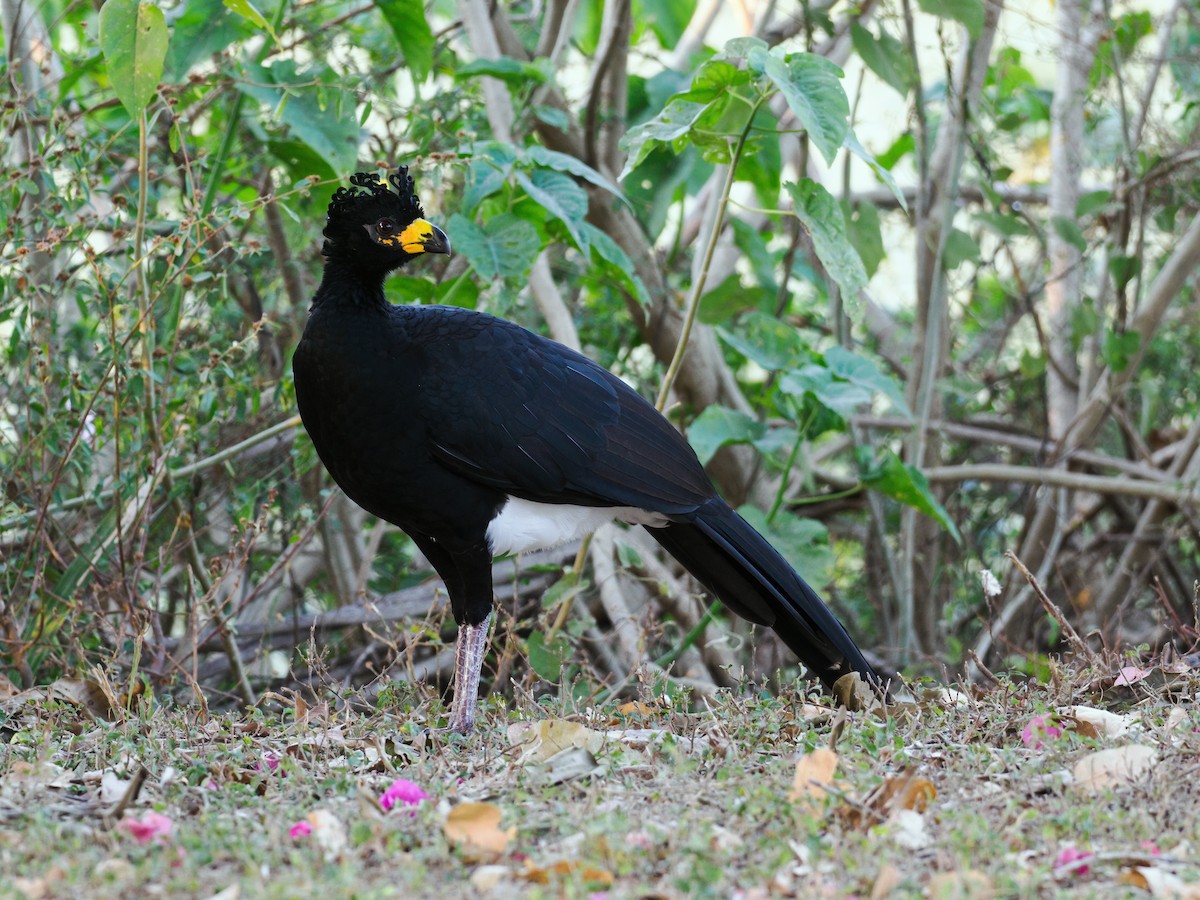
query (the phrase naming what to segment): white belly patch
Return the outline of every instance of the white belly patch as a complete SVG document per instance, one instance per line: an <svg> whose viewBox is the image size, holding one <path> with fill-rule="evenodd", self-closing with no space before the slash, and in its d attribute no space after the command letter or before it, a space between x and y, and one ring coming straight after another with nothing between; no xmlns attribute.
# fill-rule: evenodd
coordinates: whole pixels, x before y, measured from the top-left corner
<svg viewBox="0 0 1200 900"><path fill-rule="evenodd" d="M494 555L501 555L551 548L578 538L614 520L657 527L664 525L669 521L665 515L631 507L587 507L563 504L547 504L509 497L499 514L490 522L487 531L487 539Z"/></svg>

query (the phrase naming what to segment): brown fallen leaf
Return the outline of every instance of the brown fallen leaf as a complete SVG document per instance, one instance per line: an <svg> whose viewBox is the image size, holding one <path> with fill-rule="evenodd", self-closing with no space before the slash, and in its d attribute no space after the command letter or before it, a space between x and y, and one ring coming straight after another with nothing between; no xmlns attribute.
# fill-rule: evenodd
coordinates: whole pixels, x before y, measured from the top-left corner
<svg viewBox="0 0 1200 900"><path fill-rule="evenodd" d="M879 705L879 699L874 690L857 672L849 672L837 679L832 688L832 693L838 704L851 711L871 709Z"/></svg>
<svg viewBox="0 0 1200 900"><path fill-rule="evenodd" d="M543 867L525 859L525 869L519 876L529 882L542 885L549 884L552 876L563 878L577 873L588 883L611 885L615 879L612 873L594 866L587 865L577 860L560 860Z"/></svg>
<svg viewBox="0 0 1200 900"><path fill-rule="evenodd" d="M503 830L499 826L502 814L500 808L490 803L467 802L458 805L451 809L443 826L443 831L449 843L459 849L467 859L493 858L504 852L516 833L515 825Z"/></svg>
<svg viewBox="0 0 1200 900"><path fill-rule="evenodd" d="M789 794L789 799L796 803L800 811L810 814L816 811L822 801L829 793L822 787L830 785L838 764L838 754L827 748L820 748L799 758L796 763L792 788Z"/></svg>
<svg viewBox="0 0 1200 900"><path fill-rule="evenodd" d="M4 699L15 696L20 693L20 689L4 674L0 672L0 699Z"/></svg>
<svg viewBox="0 0 1200 900"><path fill-rule="evenodd" d="M1130 874L1140 876L1140 884L1130 881L1140 887L1143 883L1152 898L1167 900L1200 900L1200 884L1184 881L1176 875L1163 867L1155 866L1142 866L1134 868Z"/></svg>
<svg viewBox="0 0 1200 900"><path fill-rule="evenodd" d="M544 762L564 750L579 748L594 754L599 752L605 742L605 735L574 722L553 719L540 721L532 724L520 723L509 727L508 734L510 745L523 747L522 762Z"/></svg>
<svg viewBox="0 0 1200 900"><path fill-rule="evenodd" d="M1097 738L1104 737L1113 738L1123 736L1137 719L1133 715L1120 715L1093 707L1077 705L1063 709L1064 720L1077 731L1087 737Z"/></svg>
<svg viewBox="0 0 1200 900"><path fill-rule="evenodd" d="M1132 783L1146 776L1157 762L1158 754L1155 748L1140 744L1130 744L1089 753L1078 760L1073 769L1074 787L1081 792L1098 792L1110 787Z"/></svg>
<svg viewBox="0 0 1200 900"><path fill-rule="evenodd" d="M868 828L894 818L898 812L910 811L922 814L937 795L937 789L930 780L909 770L888 776L859 803L847 803L838 810L839 817L851 828Z"/></svg>
<svg viewBox="0 0 1200 900"><path fill-rule="evenodd" d="M884 863L879 870L870 894L870 900L882 900L893 895L903 880L903 875L897 867L890 863Z"/></svg>

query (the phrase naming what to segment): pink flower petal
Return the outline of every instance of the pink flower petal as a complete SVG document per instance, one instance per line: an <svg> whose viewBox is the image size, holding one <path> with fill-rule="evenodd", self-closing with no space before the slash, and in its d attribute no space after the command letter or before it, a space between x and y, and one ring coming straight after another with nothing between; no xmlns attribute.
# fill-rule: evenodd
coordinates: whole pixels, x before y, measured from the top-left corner
<svg viewBox="0 0 1200 900"><path fill-rule="evenodd" d="M125 832L135 839L139 845L144 845L153 841L160 844L166 844L171 836L173 828L173 820L168 817L153 811L150 811L140 818L129 816L123 819L118 823L117 828Z"/></svg>
<svg viewBox="0 0 1200 900"><path fill-rule="evenodd" d="M1048 715L1040 715L1032 717L1021 733L1021 739L1026 746L1036 750L1042 749L1044 745L1044 740L1054 740L1062 737L1064 732L1055 722L1053 717Z"/></svg>
<svg viewBox="0 0 1200 900"><path fill-rule="evenodd" d="M1084 851L1072 846L1066 846L1056 857L1054 863L1055 869L1059 869L1081 860L1091 858L1094 854L1089 851ZM1086 865L1072 867L1066 874L1070 876L1083 876L1088 874L1090 867Z"/></svg>
<svg viewBox="0 0 1200 900"><path fill-rule="evenodd" d="M1148 677L1154 671L1151 669L1143 669L1133 666L1127 666L1122 668L1114 681L1114 686L1130 686Z"/></svg>
<svg viewBox="0 0 1200 900"><path fill-rule="evenodd" d="M293 824L288 831L290 838L297 839L311 835L313 829L311 824L306 820L300 820Z"/></svg>
<svg viewBox="0 0 1200 900"><path fill-rule="evenodd" d="M379 802L383 809L390 810L398 804L409 806L416 806L430 797L420 786L413 782L405 779L397 779L379 796Z"/></svg>
<svg viewBox="0 0 1200 900"><path fill-rule="evenodd" d="M262 755L261 760L256 764L255 768L259 770L276 771L279 767L281 758L278 754L268 751Z"/></svg>

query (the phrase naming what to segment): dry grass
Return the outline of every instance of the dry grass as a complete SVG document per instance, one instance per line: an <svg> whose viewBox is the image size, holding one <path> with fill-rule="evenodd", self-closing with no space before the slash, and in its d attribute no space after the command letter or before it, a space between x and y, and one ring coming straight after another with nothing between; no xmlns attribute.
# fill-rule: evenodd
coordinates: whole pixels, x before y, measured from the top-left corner
<svg viewBox="0 0 1200 900"><path fill-rule="evenodd" d="M439 698L420 695L382 697L386 707L370 715L293 701L242 714L204 716L194 709L166 709L140 698L132 713L104 722L105 698L69 684L0 701L0 896L33 897L456 897L481 896L609 897L1146 896L1156 875L1199 881L1197 809L1200 805L1200 718L1188 701L1196 686L1156 671L1130 687L1113 687L1110 674L1061 665L1049 685L1003 682L984 693L958 697L935 691L890 716L831 714L798 696L729 691L691 711L647 699L603 719L566 716L552 705L486 703L480 732L467 740L421 730L443 712ZM1152 746L1156 758L1145 772L1096 789L1082 790L1071 773L1094 750L1133 744ZM450 810L467 801L490 803L501 812L498 853L448 842L445 824ZM830 785L807 786L792 800L797 761L835 735L838 770ZM140 846L117 822L154 809L174 821L171 836ZM414 810L381 810L377 797L398 776L420 784L433 798ZM1126 733L1109 737L1062 710L1080 704L1117 711ZM515 744L521 723L557 722L551 736L569 749L546 762L547 745ZM1035 750L1022 740L1021 729L1036 715L1057 712L1062 733ZM1055 865L1070 844L1091 854L1086 873ZM317 832L294 840L288 828L316 811Z"/></svg>

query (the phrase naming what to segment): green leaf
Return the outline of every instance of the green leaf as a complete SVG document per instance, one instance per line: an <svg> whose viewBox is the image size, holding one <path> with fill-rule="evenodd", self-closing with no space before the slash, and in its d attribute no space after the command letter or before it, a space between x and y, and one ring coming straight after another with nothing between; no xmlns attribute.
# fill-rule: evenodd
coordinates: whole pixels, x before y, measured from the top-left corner
<svg viewBox="0 0 1200 900"><path fill-rule="evenodd" d="M237 80L237 89L275 111L275 116L286 128L291 136L304 143L325 161L334 172L344 172L352 169L357 161L360 132L353 95L329 89L320 78L330 73L320 66L299 72L294 61L280 60L270 67L247 65L247 78Z"/></svg>
<svg viewBox="0 0 1200 900"><path fill-rule="evenodd" d="M793 366L808 358L808 347L800 333L791 326L763 313L755 312L742 317L736 331L718 325L717 332L720 338L736 350L769 372Z"/></svg>
<svg viewBox="0 0 1200 900"><path fill-rule="evenodd" d="M759 286L743 286L740 274L733 273L718 285L707 291L702 295L698 312L698 319L707 324L723 324L748 311L766 309L775 296L775 292Z"/></svg>
<svg viewBox="0 0 1200 900"><path fill-rule="evenodd" d="M943 259L943 269L950 272L965 262L979 263L980 259L980 249L975 240L966 232L952 227L947 236Z"/></svg>
<svg viewBox="0 0 1200 900"><path fill-rule="evenodd" d="M459 214L452 216L446 227L455 250L464 254L481 277L486 280L502 277L518 277L527 274L541 248L541 241L535 225L509 212L493 217L482 228Z"/></svg>
<svg viewBox="0 0 1200 900"><path fill-rule="evenodd" d="M891 451L884 451L884 457L870 468L864 465L861 476L864 483L876 490L932 518L948 531L957 543L961 543L960 533L944 508L933 494L924 475L915 467L905 464ZM863 448L867 454L871 451L867 448Z"/></svg>
<svg viewBox="0 0 1200 900"><path fill-rule="evenodd" d="M683 94L671 99L660 113L646 122L629 129L620 141L620 145L627 155L626 164L618 180L626 178L645 158L656 144L669 144L686 135L701 116L709 109L711 102L696 102Z"/></svg>
<svg viewBox="0 0 1200 900"><path fill-rule="evenodd" d="M542 83L548 80L547 74L542 67L537 64L506 57L495 59L477 59L459 66L454 73L455 79L460 81L483 76L494 77L512 86L519 86L530 82Z"/></svg>
<svg viewBox="0 0 1200 900"><path fill-rule="evenodd" d="M643 22L652 29L661 47L672 50L677 45L691 19L695 5L694 0L639 0L634 7L635 21Z"/></svg>
<svg viewBox="0 0 1200 900"><path fill-rule="evenodd" d="M1029 227L1026 221L1020 216L1014 213L985 210L975 213L975 219L1005 239L1029 234Z"/></svg>
<svg viewBox="0 0 1200 900"><path fill-rule="evenodd" d="M248 0L224 0L224 5L229 9L248 21L256 27L268 33L274 43L278 45L280 41L271 24L265 16Z"/></svg>
<svg viewBox="0 0 1200 900"><path fill-rule="evenodd" d="M852 317L858 305L860 293L867 284L867 274L862 261L847 236L844 213L840 204L823 186L809 179L804 179L799 183L786 183L785 187L793 197L795 213L811 236L817 257L842 291L843 301Z"/></svg>
<svg viewBox="0 0 1200 900"><path fill-rule="evenodd" d="M775 84L823 157L831 165L849 133L849 103L840 81L842 70L827 59L808 53L793 53L784 58L773 53L767 57L764 68L765 75Z"/></svg>
<svg viewBox="0 0 1200 900"><path fill-rule="evenodd" d="M1141 343L1139 334L1133 331L1117 332L1111 332L1105 333L1101 354L1106 364L1115 372L1121 372L1127 368L1132 357L1137 353Z"/></svg>
<svg viewBox="0 0 1200 900"><path fill-rule="evenodd" d="M786 372L779 381L779 389L784 393L800 398L810 395L819 403L844 420L848 419L860 409L872 401L872 392L863 386L837 378L828 367L812 363Z"/></svg>
<svg viewBox="0 0 1200 900"><path fill-rule="evenodd" d="M922 11L932 15L953 20L958 22L965 26L972 40L978 39L982 31L984 20L984 9L983 0L918 0L918 5Z"/></svg>
<svg viewBox="0 0 1200 900"><path fill-rule="evenodd" d="M375 4L390 27L402 51L406 67L418 82L424 80L432 69L435 40L426 16L422 0L376 0Z"/></svg>
<svg viewBox="0 0 1200 900"><path fill-rule="evenodd" d="M769 49L769 44L761 38L753 36L733 38L727 41L721 51L715 58L729 62L740 68L743 62L753 73L762 74Z"/></svg>
<svg viewBox="0 0 1200 900"><path fill-rule="evenodd" d="M1139 257L1133 257L1118 253L1114 253L1109 256L1108 263L1108 269L1114 280L1117 290L1123 292L1131 280L1141 272L1141 261Z"/></svg>
<svg viewBox="0 0 1200 900"><path fill-rule="evenodd" d="M833 374L851 383L859 385L870 391L882 394L890 401L895 410L910 419L912 415L908 407L903 390L896 380L881 370L874 360L840 346L834 346L825 352L825 364Z"/></svg>
<svg viewBox="0 0 1200 900"><path fill-rule="evenodd" d="M172 23L170 43L164 67L165 78L168 82L184 80L192 66L202 60L209 60L213 54L225 50L238 41L250 37L253 33L246 20L231 13L221 0L190 0Z"/></svg>
<svg viewBox="0 0 1200 900"><path fill-rule="evenodd" d="M641 278L636 275L632 261L622 248L606 233L584 221L581 226L581 230L593 254L594 259L597 255L606 265L607 269L619 279L629 293L643 306L649 306L650 297Z"/></svg>
<svg viewBox="0 0 1200 900"><path fill-rule="evenodd" d="M527 639L527 653L530 666L539 677L548 682L557 682L560 677L563 664L568 649L565 641L560 635L553 643L547 644L545 634L540 631L533 631Z"/></svg>
<svg viewBox="0 0 1200 900"><path fill-rule="evenodd" d="M474 211L481 202L501 189L507 181L508 167L500 168L493 162L483 157L474 157L469 163L465 181L463 199L463 209L469 212Z"/></svg>
<svg viewBox="0 0 1200 900"><path fill-rule="evenodd" d="M915 80L915 73L907 50L899 40L884 31L877 37L856 21L851 26L851 35L852 45L867 67L883 81L897 91L902 97L906 97Z"/></svg>
<svg viewBox="0 0 1200 900"><path fill-rule="evenodd" d="M135 118L141 114L153 98L161 79L168 45L168 32L163 12L151 2L141 3L136 0L107 0L99 12L99 39L113 90L128 113Z"/></svg>
<svg viewBox="0 0 1200 900"><path fill-rule="evenodd" d="M881 226L878 209L874 204L864 201L856 204L846 215L847 233L850 240L862 260L868 277L872 277L887 254L883 243Z"/></svg>
<svg viewBox="0 0 1200 900"><path fill-rule="evenodd" d="M588 254L590 250L587 240L588 233L582 230L582 224L588 210L588 196L569 176L550 170L538 169L530 177L519 171L515 173L516 179L529 196L556 218L563 222L575 243L584 254Z"/></svg>
<svg viewBox="0 0 1200 900"><path fill-rule="evenodd" d="M1064 216L1054 216L1051 220L1051 226L1058 237L1075 248L1082 254L1087 250L1087 242L1079 226L1075 220Z"/></svg>
<svg viewBox="0 0 1200 900"><path fill-rule="evenodd" d="M870 166L875 173L877 178L886 186L897 199L901 208L906 211L908 210L906 199L903 191L891 173L890 166L886 166L870 154L861 144L853 130L849 130L843 145L852 153Z"/></svg>
<svg viewBox="0 0 1200 900"><path fill-rule="evenodd" d="M763 423L743 413L718 405L710 405L697 416L687 429L687 437L701 464L707 464L718 449L728 444L749 443L762 438L767 430Z"/></svg>
<svg viewBox="0 0 1200 900"><path fill-rule="evenodd" d="M620 199L625 200L620 188L609 179L581 160L564 153L548 149L540 145L534 145L524 148L524 158L536 165L574 175L592 184L609 192Z"/></svg>
<svg viewBox="0 0 1200 900"><path fill-rule="evenodd" d="M1108 190L1097 190L1083 194L1077 202L1075 213L1077 219L1085 218L1093 213L1105 208L1109 203L1112 197L1112 192Z"/></svg>
<svg viewBox="0 0 1200 900"><path fill-rule="evenodd" d="M880 166L890 172L898 162L906 156L915 152L915 137L910 129L901 134L890 147L878 156L877 161Z"/></svg>

